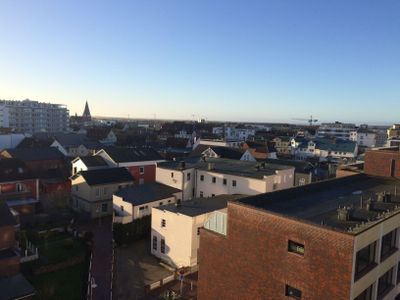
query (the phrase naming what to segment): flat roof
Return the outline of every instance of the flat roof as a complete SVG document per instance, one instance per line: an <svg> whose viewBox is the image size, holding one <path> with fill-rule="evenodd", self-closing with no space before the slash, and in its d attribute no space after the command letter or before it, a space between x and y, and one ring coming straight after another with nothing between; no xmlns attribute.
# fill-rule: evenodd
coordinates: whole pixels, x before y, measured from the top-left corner
<svg viewBox="0 0 400 300"><path fill-rule="evenodd" d="M178 161L162 163L158 165L161 168L176 170L183 170L191 168L195 168L201 170L218 173L228 174L243 177L248 177L258 179L262 179L266 176L274 175L277 170L283 170L294 169L294 166L278 164L258 162L245 161L221 158L197 158L193 157L178 162Z"/></svg>
<svg viewBox="0 0 400 300"><path fill-rule="evenodd" d="M168 198L173 197L175 193L181 192L181 190L176 188L165 185L160 183L155 182L153 183L145 184L124 188L121 189L116 192L115 195L122 198L124 202L130 203L134 205L140 205Z"/></svg>
<svg viewBox="0 0 400 300"><path fill-rule="evenodd" d="M357 234L379 222L395 214L400 213L400 180L393 178L374 177L362 174L346 177L333 179L280 191L248 197L239 200L238 202L284 216L317 224L321 226L348 233ZM341 217L339 217L339 209L341 212ZM343 218L343 213L348 216ZM384 193L389 196L383 196Z"/></svg>
<svg viewBox="0 0 400 300"><path fill-rule="evenodd" d="M219 210L226 208L228 200L236 200L245 196L236 194L232 195L223 195L219 195L214 197L200 198L196 198L192 200L188 201L182 201L180 205L172 204L165 205L153 208L164 211L168 211L173 213L177 213L185 215L192 217Z"/></svg>

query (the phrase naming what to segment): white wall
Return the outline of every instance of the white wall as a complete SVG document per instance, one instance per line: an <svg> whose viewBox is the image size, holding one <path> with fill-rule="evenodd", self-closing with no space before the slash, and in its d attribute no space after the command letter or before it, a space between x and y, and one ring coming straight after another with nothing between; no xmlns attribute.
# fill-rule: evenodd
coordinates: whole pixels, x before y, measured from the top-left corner
<svg viewBox="0 0 400 300"><path fill-rule="evenodd" d="M168 169L160 167L156 167L156 182L158 182L178 189L182 190L182 200L184 201L189 200L193 198L193 190L195 187L195 180L196 170L192 168L183 170ZM190 180L187 179L188 174L190 174ZM173 178L171 175L173 172Z"/></svg>

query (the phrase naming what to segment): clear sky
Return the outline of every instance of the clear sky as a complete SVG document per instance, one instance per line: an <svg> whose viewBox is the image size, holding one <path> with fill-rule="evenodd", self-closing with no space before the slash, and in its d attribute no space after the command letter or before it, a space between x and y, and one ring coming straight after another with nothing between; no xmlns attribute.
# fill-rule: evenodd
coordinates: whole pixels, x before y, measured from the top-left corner
<svg viewBox="0 0 400 300"><path fill-rule="evenodd" d="M323 121L343 121L385 123L400 122L400 0L337 0L333 1L283 0L238 1L206 0L144 0L140 1L60 0L0 0L0 99L30 99L67 104L71 113L82 113L87 98L93 115L144 117L191 119L192 114L212 120L284 121L289 122L294 118L305 118L311 114Z"/></svg>

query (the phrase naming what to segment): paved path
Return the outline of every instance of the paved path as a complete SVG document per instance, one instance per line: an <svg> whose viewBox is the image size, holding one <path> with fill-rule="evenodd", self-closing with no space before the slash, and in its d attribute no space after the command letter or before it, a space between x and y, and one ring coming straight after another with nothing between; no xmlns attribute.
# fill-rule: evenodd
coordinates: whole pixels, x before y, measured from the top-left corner
<svg viewBox="0 0 400 300"><path fill-rule="evenodd" d="M112 247L112 217L107 217L100 220L95 220L90 223L77 224L77 227L81 230L93 232L93 242L92 275L97 286L93 291L92 300L110 300L111 290Z"/></svg>
<svg viewBox="0 0 400 300"><path fill-rule="evenodd" d="M134 300L143 299L144 295L144 286L155 282L172 274L173 273L160 266L158 260L150 254L150 240L146 239L132 243L128 246L118 247L115 254L116 258L115 275L114 298L120 300Z"/></svg>

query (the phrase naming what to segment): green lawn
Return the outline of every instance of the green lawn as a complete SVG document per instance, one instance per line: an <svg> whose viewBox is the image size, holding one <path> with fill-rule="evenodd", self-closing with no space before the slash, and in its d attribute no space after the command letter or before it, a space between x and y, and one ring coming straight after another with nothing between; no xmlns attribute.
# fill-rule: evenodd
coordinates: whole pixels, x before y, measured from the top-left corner
<svg viewBox="0 0 400 300"><path fill-rule="evenodd" d="M37 292L34 299L41 300L55 299L64 300L82 300L82 289L86 279L84 275L88 267L86 263L82 263L68 268L53 272L31 277L29 280L35 288Z"/></svg>

